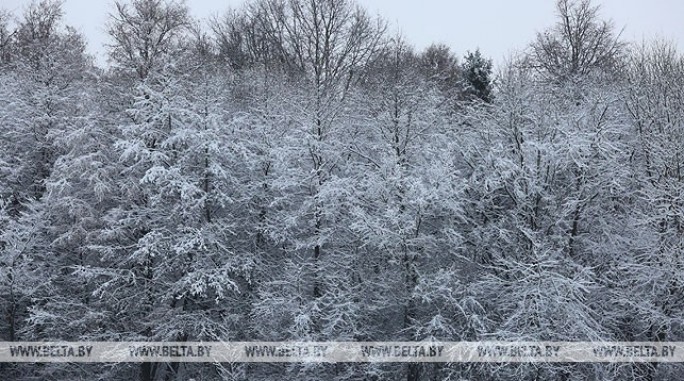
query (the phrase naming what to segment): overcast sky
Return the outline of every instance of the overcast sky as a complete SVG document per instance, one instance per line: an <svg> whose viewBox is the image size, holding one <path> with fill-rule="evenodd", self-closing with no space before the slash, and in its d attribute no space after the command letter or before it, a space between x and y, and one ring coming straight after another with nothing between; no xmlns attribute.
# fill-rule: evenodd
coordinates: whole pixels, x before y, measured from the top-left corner
<svg viewBox="0 0 684 381"><path fill-rule="evenodd" d="M390 22L395 31L399 31L420 49L435 41L449 45L460 57L467 51L479 47L483 53L498 63L514 50L522 49L534 38L535 33L553 24L555 20L554 0L358 0L372 13L377 13ZM595 4L601 4L603 17L614 21L618 29L624 28L623 37L628 40L639 41L657 36L669 39L677 43L680 51L684 50L684 0L594 0ZM99 62L104 62L104 44L108 42L104 29L108 14L113 8L113 0L65 0L66 23L74 26L86 35L91 53L96 54ZM216 13L221 13L230 7L238 8L243 0L187 0L193 15L199 18L205 18ZM0 7L19 13L29 4L31 0L0 0Z"/></svg>

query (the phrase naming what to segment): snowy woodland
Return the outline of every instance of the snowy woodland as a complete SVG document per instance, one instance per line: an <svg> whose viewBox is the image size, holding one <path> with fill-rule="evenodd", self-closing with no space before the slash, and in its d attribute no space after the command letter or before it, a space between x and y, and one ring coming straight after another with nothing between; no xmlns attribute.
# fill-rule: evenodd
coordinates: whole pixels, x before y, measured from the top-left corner
<svg viewBox="0 0 684 381"><path fill-rule="evenodd" d="M436 44L420 51L352 0L255 0L204 23L192 19L184 3L174 0L130 0L111 4L107 68L97 67L86 51L86 38L64 23L60 0L41 0L17 14L0 10L0 341L382 341L442 340L447 341L684 341L684 57L668 41L629 42L590 0L557 0L557 19L495 71L485 52ZM5 364L0 364L1 380L359 380L454 381L477 380L684 380L684 366L673 364L64 364Z"/></svg>

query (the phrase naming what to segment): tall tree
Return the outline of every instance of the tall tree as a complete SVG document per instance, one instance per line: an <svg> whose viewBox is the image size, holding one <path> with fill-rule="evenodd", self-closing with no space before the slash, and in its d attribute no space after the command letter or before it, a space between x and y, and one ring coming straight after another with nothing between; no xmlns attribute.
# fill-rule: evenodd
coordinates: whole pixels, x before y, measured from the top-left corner
<svg viewBox="0 0 684 381"><path fill-rule="evenodd" d="M602 322L605 290L600 279L605 274L593 271L604 267L611 257L619 255L620 249L597 243L621 239L612 227L619 225L615 210L624 200L617 195L628 192L627 147L621 140L624 135L619 86L598 85L591 81L582 81L580 90L574 82L557 83L533 80L536 73L512 64L502 75L493 107L473 108L471 118L459 139L465 139L461 146L489 147L484 151L467 147L462 154L471 167L466 195L468 224L463 226L468 257L472 259L477 274L469 286L487 314L480 335L507 340L593 340L610 338L611 332ZM512 366L500 371L509 379L569 378L572 374L592 372L593 368L558 366L517 368ZM553 318L560 315L573 317L561 321ZM585 96L580 100L573 96L578 90Z"/></svg>
<svg viewBox="0 0 684 381"><path fill-rule="evenodd" d="M620 66L621 56L624 52L625 45L616 33L612 22L599 19L599 13L600 7L592 5L591 0L558 0L556 4L558 15L558 20L555 26L537 35L536 39L531 45L531 63L534 68L556 80L565 80L577 75L585 75L593 73L616 74Z"/></svg>
<svg viewBox="0 0 684 381"><path fill-rule="evenodd" d="M458 245L458 234L449 234L461 212L459 200L459 174L451 169L451 152L446 103L438 85L421 73L420 59L404 41L397 37L375 63L367 84L367 122L360 126L351 144L354 161L349 164L353 188L348 191L352 200L351 227L361 249L355 270L364 293L365 317L372 328L362 336L369 340L402 340L411 341L449 337L452 333L452 300L431 287L454 274L441 254L442 248ZM398 370L394 377L413 381L429 376L420 364L410 364ZM456 286L451 295L461 292Z"/></svg>
<svg viewBox="0 0 684 381"><path fill-rule="evenodd" d="M0 169L3 184L2 197L6 202L5 211L15 219L42 218L34 214L45 195L46 185L56 161L65 151L58 138L71 126L78 123L85 113L76 100L88 80L89 62L84 53L85 47L81 36L72 29L61 25L61 3L56 1L42 1L27 8L23 18L19 23L17 31L8 42L15 53L10 69L3 72L3 112L0 116L2 123Z"/></svg>
<svg viewBox="0 0 684 381"><path fill-rule="evenodd" d="M681 299L674 296L682 293L681 271L684 249L682 234L684 227L682 196L684 189L684 176L682 154L684 139L684 106L684 59L672 44L662 41L654 41L636 47L631 53L627 74L624 99L626 124L629 128L630 160L631 175L634 180L631 191L634 200L626 210L628 226L634 226L628 255L620 257L620 265L611 278L613 288L610 292L616 302L610 304L614 330L619 340L678 341L680 336L676 327L683 321ZM634 367L634 372L647 379L681 377L681 370L652 364L650 366Z"/></svg>
<svg viewBox="0 0 684 381"><path fill-rule="evenodd" d="M31 3L17 23L16 32L4 36L3 81L0 121L2 128L0 143L0 175L3 185L2 190L4 225L0 233L2 250L0 256L5 271L0 282L0 291L7 303L2 303L3 315L3 333L10 340L38 340L59 338L61 334L32 323L40 310L62 293L71 292L81 294L81 289L62 288L66 278L64 271L73 261L68 253L59 251L53 241L56 237L51 231L50 222L61 217L52 216L48 209L48 186L56 165L69 148L61 138L71 129L82 124L87 117L86 102L81 102L94 82L94 72L90 59L86 56L84 39L73 29L63 24L61 2L45 0Z"/></svg>
<svg viewBox="0 0 684 381"><path fill-rule="evenodd" d="M178 48L179 39L189 25L189 19L188 10L183 1L159 0L133 0L130 4L115 2L116 12L109 26L109 34L113 40L110 53L110 58L116 69L126 72L133 73L141 80L147 78L151 71L161 65L168 64L164 57Z"/></svg>
<svg viewBox="0 0 684 381"><path fill-rule="evenodd" d="M291 122L296 128L286 142L292 144L285 162L298 170L282 172L283 176L296 178L280 181L290 188L290 203L296 224L282 227L291 254L305 258L303 265L310 273L309 295L303 297L310 311L307 331L316 337L326 330L326 325L335 322L324 316L332 312L322 308L325 298L336 298L331 276L339 271L334 268L338 262L334 255L340 255L339 248L335 247L338 212L337 207L336 173L343 166L342 145L349 116L346 112L353 85L360 80L364 68L375 56L381 45L384 28L380 21L372 19L366 12L350 1L319 1L303 0L291 1L269 0L258 4L266 21L270 40L280 42L276 47L297 79L299 87L290 97L297 100L290 107L296 111ZM326 249L331 256L326 258Z"/></svg>

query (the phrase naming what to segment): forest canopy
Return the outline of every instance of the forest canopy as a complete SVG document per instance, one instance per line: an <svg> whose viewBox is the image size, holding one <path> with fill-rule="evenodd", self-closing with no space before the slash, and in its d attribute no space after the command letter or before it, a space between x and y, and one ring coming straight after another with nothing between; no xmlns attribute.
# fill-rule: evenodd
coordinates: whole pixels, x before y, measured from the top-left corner
<svg viewBox="0 0 684 381"><path fill-rule="evenodd" d="M15 14L0 9L0 341L424 341L684 341L684 58L671 43L659 40L638 44L627 40L590 0L557 0L557 20L495 72L491 60L476 47L451 47L438 43L419 51L353 0L253 0L201 26L181 0L115 0L108 23L108 68L97 67L86 51L86 37L65 23L60 0L41 0ZM684 367L664 364L193 364L1 364L2 379L201 380L671 380L684 378Z"/></svg>

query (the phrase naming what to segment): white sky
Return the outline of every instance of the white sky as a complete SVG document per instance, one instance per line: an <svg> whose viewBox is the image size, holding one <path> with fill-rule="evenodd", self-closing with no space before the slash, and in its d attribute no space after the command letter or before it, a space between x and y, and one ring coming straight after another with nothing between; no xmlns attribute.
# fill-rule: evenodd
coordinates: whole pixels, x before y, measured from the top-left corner
<svg viewBox="0 0 684 381"><path fill-rule="evenodd" d="M445 43L459 56L463 56L467 50L473 50L479 47L485 56L492 57L497 64L515 50L523 49L534 37L536 33L555 23L554 0L357 0L372 13L378 14L391 23L394 30L400 32L420 49L435 41ZM657 36L669 39L678 44L680 52L684 52L684 0L594 0L595 4L601 5L603 17L614 21L618 29L625 28L623 35L625 39L637 42ZM108 42L105 30L107 15L113 8L113 0L65 0L66 23L79 29L87 37L90 52L96 55L99 63L105 62L104 44ZM223 12L230 7L238 8L244 0L186 0L194 16L200 18ZM0 0L0 7L20 14L31 0Z"/></svg>

